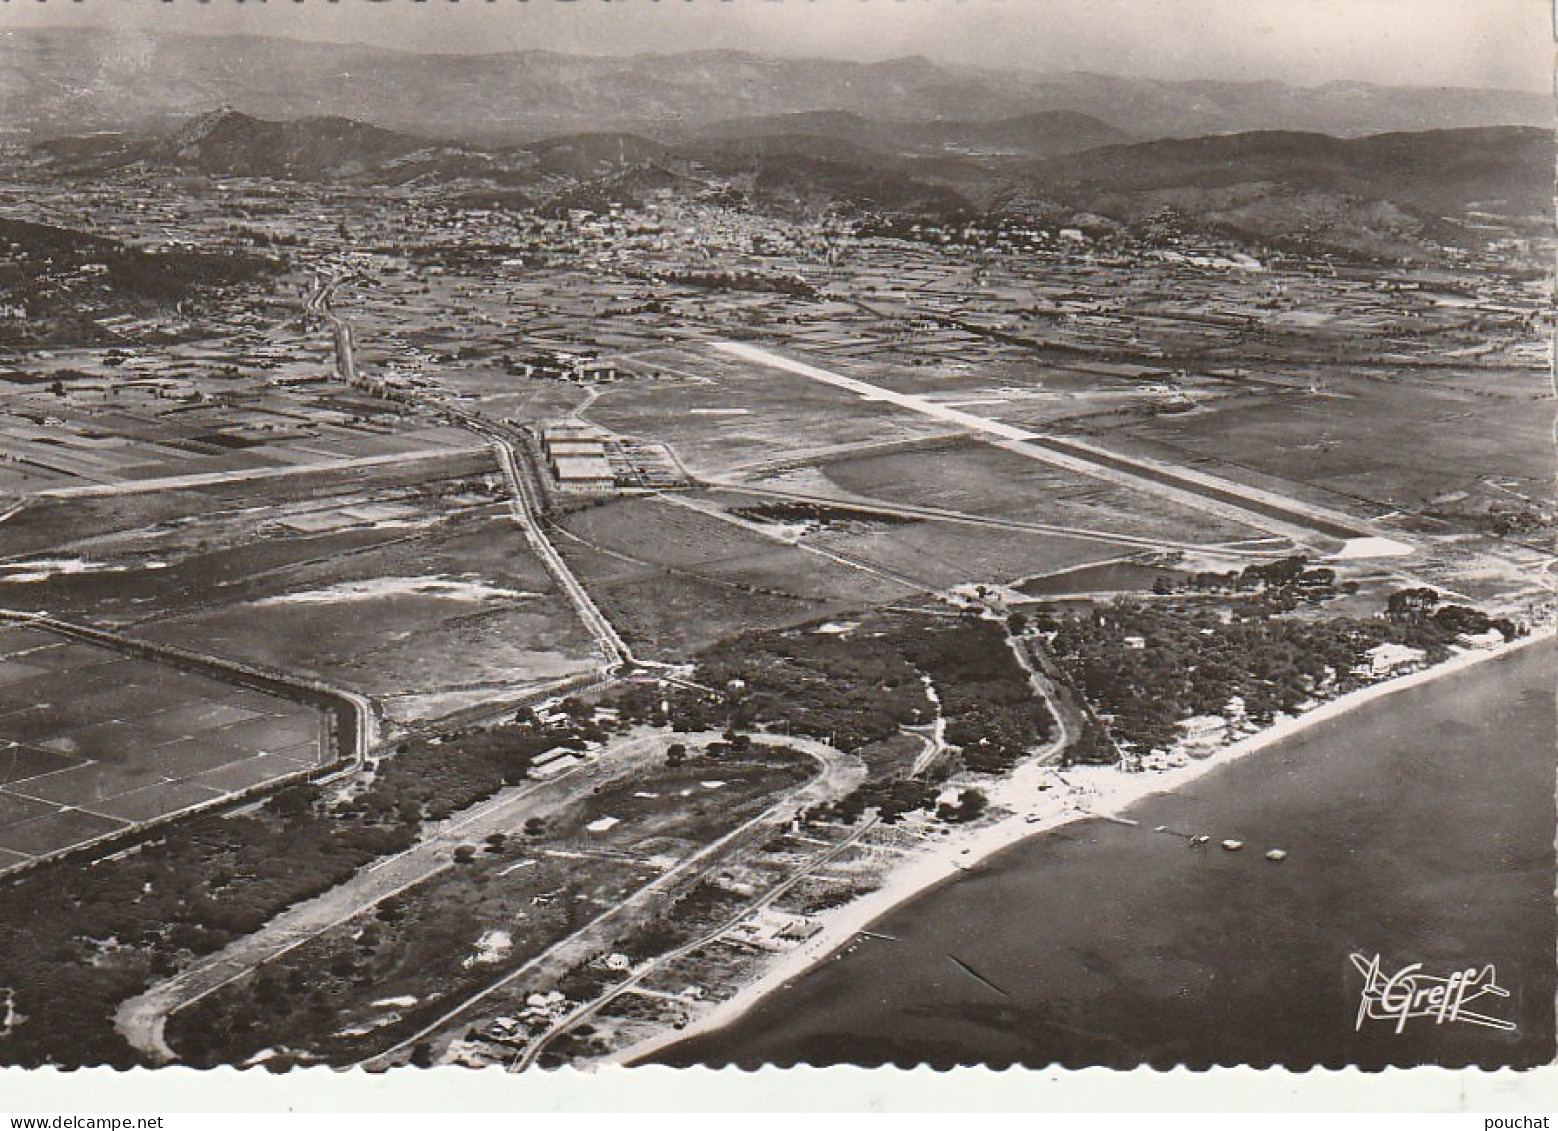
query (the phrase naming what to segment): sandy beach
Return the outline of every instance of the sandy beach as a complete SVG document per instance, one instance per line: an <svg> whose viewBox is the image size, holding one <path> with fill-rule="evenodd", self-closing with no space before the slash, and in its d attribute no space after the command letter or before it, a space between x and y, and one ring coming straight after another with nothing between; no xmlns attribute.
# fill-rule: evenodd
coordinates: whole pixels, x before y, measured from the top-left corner
<svg viewBox="0 0 1558 1131"><path fill-rule="evenodd" d="M1009 813L986 824L957 831L905 856L880 890L816 916L823 928L803 945L768 962L748 984L683 1029L661 1032L611 1055L604 1063L628 1063L648 1057L667 1047L736 1022L760 1000L849 944L857 934L888 911L1021 841L1076 821L1097 818L1121 820L1124 811L1145 797L1177 790L1218 768L1261 751L1316 724L1345 715L1368 703L1551 639L1557 630L1546 626L1527 637L1490 649L1463 652L1437 665L1380 682L1323 703L1299 716L1280 718L1272 727L1226 746L1208 756L1167 770L1126 773L1109 766L1074 766L1062 770L1030 762L987 790L992 808Z"/></svg>

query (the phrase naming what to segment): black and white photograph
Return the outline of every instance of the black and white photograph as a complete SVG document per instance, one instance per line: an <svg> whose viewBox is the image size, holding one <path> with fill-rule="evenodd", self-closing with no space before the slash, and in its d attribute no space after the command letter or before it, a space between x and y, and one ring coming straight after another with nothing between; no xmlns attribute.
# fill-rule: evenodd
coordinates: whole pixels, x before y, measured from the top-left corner
<svg viewBox="0 0 1558 1131"><path fill-rule="evenodd" d="M0 2L0 1067L235 1068L278 1079L319 1068L507 1080L539 1070L673 1068L1539 1069L1558 1060L1555 653L1553 8L1544 0L496 0Z"/></svg>

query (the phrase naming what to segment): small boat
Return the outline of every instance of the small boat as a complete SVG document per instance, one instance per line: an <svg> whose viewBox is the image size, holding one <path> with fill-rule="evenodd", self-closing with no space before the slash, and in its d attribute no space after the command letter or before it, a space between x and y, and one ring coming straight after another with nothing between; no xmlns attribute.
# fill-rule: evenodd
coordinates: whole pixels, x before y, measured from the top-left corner
<svg viewBox="0 0 1558 1131"><path fill-rule="evenodd" d="M1287 855L1286 851L1279 848L1275 848L1270 850L1265 854L1265 858L1270 861L1279 862L1285 859Z"/></svg>
<svg viewBox="0 0 1558 1131"><path fill-rule="evenodd" d="M1191 844L1197 846L1204 845L1210 842L1210 837L1207 835L1199 835L1191 837Z"/></svg>
<svg viewBox="0 0 1558 1131"><path fill-rule="evenodd" d="M1226 850L1231 851L1236 851L1241 850L1244 846L1244 842L1233 839L1226 839L1221 842L1221 846Z"/></svg>

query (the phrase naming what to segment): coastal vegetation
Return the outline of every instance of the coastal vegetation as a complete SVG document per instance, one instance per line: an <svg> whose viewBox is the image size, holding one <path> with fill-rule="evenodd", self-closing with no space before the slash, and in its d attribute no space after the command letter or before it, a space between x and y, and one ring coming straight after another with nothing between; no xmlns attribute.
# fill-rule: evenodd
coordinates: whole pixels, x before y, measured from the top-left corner
<svg viewBox="0 0 1558 1131"><path fill-rule="evenodd" d="M1427 664L1444 659L1459 635L1496 629L1508 640L1520 631L1514 623L1461 605L1443 604L1433 590L1403 590L1391 596L1380 616L1311 618L1289 615L1306 578L1314 574L1293 561L1276 575L1292 581L1212 606L1190 601L1171 603L1123 599L1078 610L1041 610L1032 620L1061 671L1098 711L1115 742L1138 753L1171 748L1182 736L1182 721L1197 716L1240 716L1258 728L1270 725L1279 714L1295 714L1315 703L1376 681L1381 676L1369 664L1369 652L1387 644L1418 650Z"/></svg>
<svg viewBox="0 0 1558 1131"><path fill-rule="evenodd" d="M958 748L961 765L976 772L997 773L1011 768L1053 733L1053 721L1043 701L1034 695L1027 674L1007 646L1005 625L971 615L957 618L886 615L864 621L846 633L822 633L813 628L749 634L703 653L697 668L696 681L724 691L712 695L681 690L670 699L672 725L689 730L718 725L780 727L852 751L895 734L900 728L932 724L938 712L945 723L945 741Z"/></svg>
<svg viewBox="0 0 1558 1131"><path fill-rule="evenodd" d="M233 982L172 1015L166 1035L185 1063L208 1065L244 1063L271 1049L264 1062L273 1067L294 1062L356 1063L415 1033L459 1001L515 971L666 874L641 846L648 840L657 855L687 858L695 849L739 827L771 805L777 792L797 785L813 773L810 761L782 748L748 742L738 757L727 752L713 764L707 754L598 782L552 812L542 843L493 833L480 853L474 844L455 847L452 858L458 867L433 874L259 965L252 977ZM621 973L599 963L605 952L593 946L585 958L555 976L555 989L575 1000L593 995ZM625 939L694 887L699 871L687 868L685 878L616 925Z"/></svg>
<svg viewBox="0 0 1558 1131"><path fill-rule="evenodd" d="M367 863L411 846L425 820L436 820L526 778L532 758L576 737L570 728L515 725L408 742L383 761L370 785L350 799L334 800L319 785L288 786L259 807L240 814L210 813L190 818L164 839L103 861L65 860L24 875L0 891L0 986L13 989L15 1010L24 1018L5 1035L9 1063L130 1066L135 1060L110 1025L113 1008L154 979L169 976L187 959L212 952L257 929L281 910L341 883Z"/></svg>

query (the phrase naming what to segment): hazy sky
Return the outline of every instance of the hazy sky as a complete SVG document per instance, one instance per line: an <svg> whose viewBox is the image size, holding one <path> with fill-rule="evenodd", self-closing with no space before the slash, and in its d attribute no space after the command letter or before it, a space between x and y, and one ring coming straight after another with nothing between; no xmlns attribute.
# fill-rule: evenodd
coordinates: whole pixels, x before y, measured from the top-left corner
<svg viewBox="0 0 1558 1131"><path fill-rule="evenodd" d="M1341 78L1410 85L1496 86L1550 90L1553 59L1551 0L208 0L0 0L0 26L121 24L144 29L216 34L245 33L373 43L417 51L482 52L540 48L598 54L732 47L782 54L876 59L919 53L941 61L1052 70L1084 70L1169 78L1271 78L1309 86Z"/></svg>

